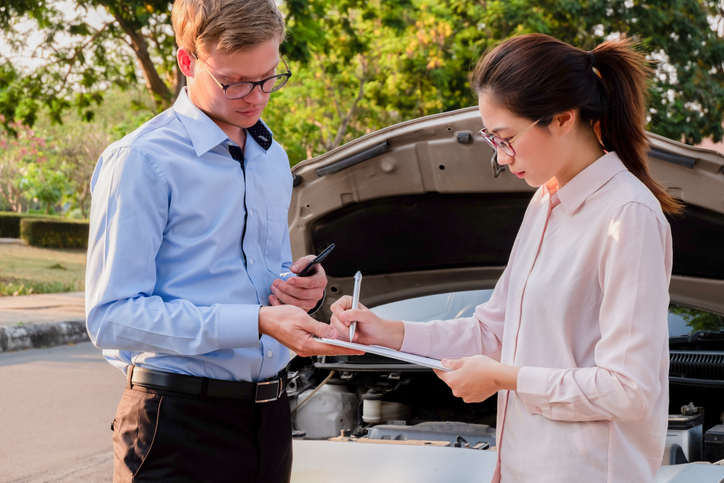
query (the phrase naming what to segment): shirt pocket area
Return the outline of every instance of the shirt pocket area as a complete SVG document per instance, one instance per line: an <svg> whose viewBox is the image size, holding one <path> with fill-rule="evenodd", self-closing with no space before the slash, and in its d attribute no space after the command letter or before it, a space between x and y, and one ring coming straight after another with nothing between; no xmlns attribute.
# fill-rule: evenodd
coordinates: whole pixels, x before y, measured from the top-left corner
<svg viewBox="0 0 724 483"><path fill-rule="evenodd" d="M265 261L268 270L277 278L281 273L281 269L283 253L283 243L285 234L288 230L288 209L279 206L267 205L267 218L266 237L264 253Z"/></svg>

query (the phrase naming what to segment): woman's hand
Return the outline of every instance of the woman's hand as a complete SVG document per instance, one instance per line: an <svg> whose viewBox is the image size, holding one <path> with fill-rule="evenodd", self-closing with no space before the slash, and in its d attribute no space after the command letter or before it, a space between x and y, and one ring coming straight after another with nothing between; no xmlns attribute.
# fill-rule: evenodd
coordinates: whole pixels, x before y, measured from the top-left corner
<svg viewBox="0 0 724 483"><path fill-rule="evenodd" d="M400 350L404 334L404 327L401 321L390 321L379 317L359 303L358 309L352 310L352 296L343 296L331 306L332 315L331 322L332 327L336 328L339 334L339 339L348 341L349 327L353 321L357 323L353 342L368 345L378 345Z"/></svg>
<svg viewBox="0 0 724 483"><path fill-rule="evenodd" d="M461 398L467 403L480 402L485 400L502 389L517 390L517 377L519 368L503 364L483 355L478 355L454 360L442 359L443 366L453 369L452 371L433 370L452 390L454 395Z"/></svg>

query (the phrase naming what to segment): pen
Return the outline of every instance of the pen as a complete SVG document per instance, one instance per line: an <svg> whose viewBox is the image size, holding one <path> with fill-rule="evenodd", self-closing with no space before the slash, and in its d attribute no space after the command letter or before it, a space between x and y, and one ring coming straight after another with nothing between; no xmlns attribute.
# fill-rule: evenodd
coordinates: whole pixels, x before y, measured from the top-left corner
<svg viewBox="0 0 724 483"><path fill-rule="evenodd" d="M353 299L352 304L352 309L356 309L358 308L362 275L360 271L357 271L354 277ZM356 321L351 323L349 330L349 339L351 343L356 329Z"/></svg>

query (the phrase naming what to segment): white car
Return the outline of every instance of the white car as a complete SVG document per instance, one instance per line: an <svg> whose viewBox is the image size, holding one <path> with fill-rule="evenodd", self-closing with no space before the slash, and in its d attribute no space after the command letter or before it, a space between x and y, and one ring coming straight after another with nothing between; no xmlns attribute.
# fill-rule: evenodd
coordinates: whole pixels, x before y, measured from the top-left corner
<svg viewBox="0 0 724 483"><path fill-rule="evenodd" d="M362 137L322 156L302 162L293 168L295 188L288 218L294 257L320 252L333 242L337 247L323 263L329 279L325 304L317 318L329 321L329 306L342 295L352 294L353 276L358 269L364 276L360 301L384 317L420 321L469 316L476 305L486 301L504 268L533 189L494 162L493 150L476 134L482 126L478 110L474 107L402 123ZM495 468L495 397L478 404L464 404L430 369L368 353L363 356L295 358L290 362L289 394L295 428L293 482L488 482ZM684 217L670 218L674 245L673 274L670 289L670 424L666 450L656 482L724 482L724 466L713 464L724 459L724 373L724 169L723 154L688 146L651 134L651 174L687 205Z"/></svg>

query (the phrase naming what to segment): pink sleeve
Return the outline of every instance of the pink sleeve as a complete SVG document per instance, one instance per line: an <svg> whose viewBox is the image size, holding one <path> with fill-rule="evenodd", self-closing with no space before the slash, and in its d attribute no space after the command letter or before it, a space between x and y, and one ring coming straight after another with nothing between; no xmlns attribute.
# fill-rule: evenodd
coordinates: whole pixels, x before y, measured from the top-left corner
<svg viewBox="0 0 724 483"><path fill-rule="evenodd" d="M509 270L507 267L498 281L489 301L476 307L473 317L440 321L433 321L424 323L403 321L404 327L404 335L401 351L407 352L439 359L444 358L455 359L472 355L483 354L500 361L500 350L503 332L509 276Z"/></svg>
<svg viewBox="0 0 724 483"><path fill-rule="evenodd" d="M603 296L599 317L601 337L595 348L595 367L567 369L555 368L523 367L519 372L517 392L531 414L540 414L552 420L572 421L617 420L643 420L648 416L667 382L665 369L668 365L668 332L667 328L668 286L671 271L672 251L669 224L660 221L652 210L643 204L632 202L623 206L611 222L597 269Z"/></svg>

